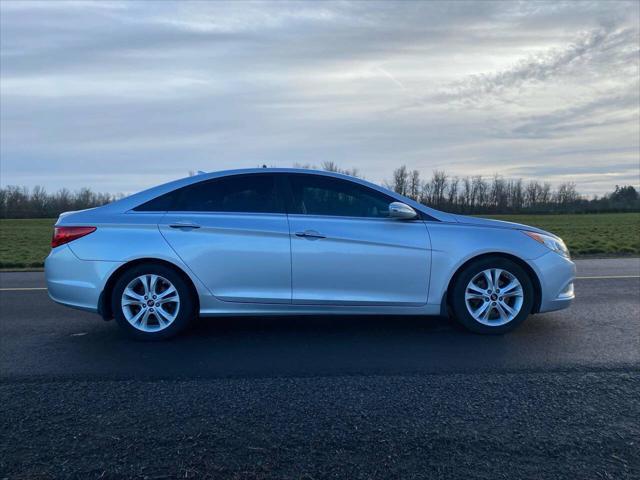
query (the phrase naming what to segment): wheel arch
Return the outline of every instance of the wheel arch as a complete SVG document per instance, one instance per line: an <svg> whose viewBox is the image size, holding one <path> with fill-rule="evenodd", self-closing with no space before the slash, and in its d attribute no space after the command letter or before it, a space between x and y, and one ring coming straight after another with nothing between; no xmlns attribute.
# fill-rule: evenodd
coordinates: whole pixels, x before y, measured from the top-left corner
<svg viewBox="0 0 640 480"><path fill-rule="evenodd" d="M199 298L195 284L188 274L179 266L174 263L164 260L156 258L138 258L125 263L112 272L105 285L100 295L98 303L98 312L104 320L109 320L113 318L113 312L111 306L111 298L113 293L113 289L118 279L129 269L142 264L155 264L164 266L170 268L180 275L190 288L195 303L195 311L199 312L200 308L199 303Z"/></svg>
<svg viewBox="0 0 640 480"><path fill-rule="evenodd" d="M514 255L502 252L487 252L471 257L459 266L448 282L447 287L444 293L442 301L442 312L443 316L447 315L450 309L452 288L460 274L472 263L481 259L488 258L503 258L514 262L524 269L530 277L534 291L534 299L532 313L538 313L540 308L542 296L542 292L540 280L534 269L524 260Z"/></svg>

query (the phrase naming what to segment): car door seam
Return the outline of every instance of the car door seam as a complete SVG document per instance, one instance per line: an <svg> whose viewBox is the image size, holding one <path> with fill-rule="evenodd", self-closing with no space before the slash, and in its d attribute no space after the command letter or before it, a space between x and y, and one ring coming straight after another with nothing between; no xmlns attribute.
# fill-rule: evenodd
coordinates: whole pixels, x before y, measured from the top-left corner
<svg viewBox="0 0 640 480"><path fill-rule="evenodd" d="M164 221L164 216L163 216L157 226L159 232L164 241L180 260L184 269L189 271L192 276L198 280L198 281L213 297L218 298L211 290L202 280L189 266L176 250L171 244L166 237L162 231L160 222Z"/></svg>
<svg viewBox="0 0 640 480"><path fill-rule="evenodd" d="M433 247L431 237L428 226L427 222L423 220L423 224L426 232L429 245L428 246L429 253L428 254L428 279L426 297L426 304L428 304L431 287L432 283L433 269Z"/></svg>
<svg viewBox="0 0 640 480"><path fill-rule="evenodd" d="M289 238L290 268L290 304L293 304L293 258L292 233L291 226L288 213L286 213L287 222L289 234Z"/></svg>

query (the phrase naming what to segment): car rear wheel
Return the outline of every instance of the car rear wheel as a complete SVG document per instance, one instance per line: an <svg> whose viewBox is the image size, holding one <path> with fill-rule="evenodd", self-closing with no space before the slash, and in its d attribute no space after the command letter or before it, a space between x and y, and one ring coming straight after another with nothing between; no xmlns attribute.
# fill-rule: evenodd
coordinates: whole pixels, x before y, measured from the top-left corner
<svg viewBox="0 0 640 480"><path fill-rule="evenodd" d="M144 340L160 340L172 337L186 328L193 318L195 314L193 295L189 286L179 273L172 269L163 265L155 264L142 264L127 270L117 281L114 287L112 297L112 307L115 318L121 328L132 337Z"/></svg>
<svg viewBox="0 0 640 480"><path fill-rule="evenodd" d="M496 257L481 259L468 265L458 276L455 282L450 300L455 318L464 326L475 333L490 334L499 334L511 331L526 319L532 310L534 299L534 291L532 282L527 272L517 263L505 258Z"/></svg>

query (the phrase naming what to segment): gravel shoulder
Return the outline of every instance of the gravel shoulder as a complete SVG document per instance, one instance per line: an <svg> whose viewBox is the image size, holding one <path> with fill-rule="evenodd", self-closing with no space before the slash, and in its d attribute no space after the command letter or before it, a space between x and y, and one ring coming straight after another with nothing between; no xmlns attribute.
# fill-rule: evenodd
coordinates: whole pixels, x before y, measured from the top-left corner
<svg viewBox="0 0 640 480"><path fill-rule="evenodd" d="M494 479L498 478L543 479L566 478L639 478L640 404L640 377L637 370L620 371L501 374L243 379L138 382L134 381L7 383L0 385L0 410L5 425L0 446L0 473L3 478L232 478L293 479L348 478L352 479L427 478Z"/></svg>

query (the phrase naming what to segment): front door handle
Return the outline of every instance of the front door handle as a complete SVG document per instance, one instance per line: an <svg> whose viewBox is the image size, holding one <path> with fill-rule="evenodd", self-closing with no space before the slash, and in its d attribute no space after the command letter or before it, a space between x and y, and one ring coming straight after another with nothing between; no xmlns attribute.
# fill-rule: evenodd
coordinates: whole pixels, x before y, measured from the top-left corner
<svg viewBox="0 0 640 480"><path fill-rule="evenodd" d="M184 230L192 229L196 229L200 228L200 225L194 223L188 222L177 222L179 223L170 224L169 226L170 228L179 229L186 229Z"/></svg>
<svg viewBox="0 0 640 480"><path fill-rule="evenodd" d="M295 235L299 237L311 239L322 239L326 238L326 236L321 234L318 232L314 230L307 230L303 232L296 232Z"/></svg>

